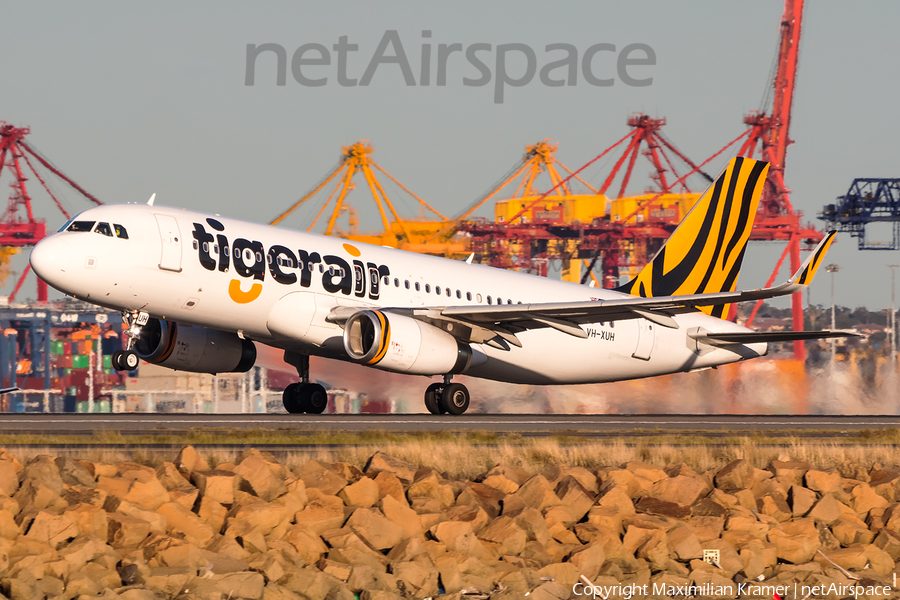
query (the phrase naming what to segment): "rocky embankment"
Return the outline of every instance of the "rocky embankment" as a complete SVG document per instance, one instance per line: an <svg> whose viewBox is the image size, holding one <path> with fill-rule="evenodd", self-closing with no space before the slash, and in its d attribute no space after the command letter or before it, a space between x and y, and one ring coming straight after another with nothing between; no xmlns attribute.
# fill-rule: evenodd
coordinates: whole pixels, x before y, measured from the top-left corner
<svg viewBox="0 0 900 600"><path fill-rule="evenodd" d="M578 467L553 466L538 475L499 465L474 481L457 481L377 452L362 469L350 464L311 461L291 470L266 453L248 450L236 462L212 466L189 446L173 461L154 468L134 463L103 464L41 455L23 465L7 452L0 452L0 591L11 600L50 598L337 600L390 600L433 597L549 600L574 597L592 583L599 597L735 596L771 598L774 588L784 597L842 598L861 588L860 597L891 597L895 562L900 555L900 469L842 464L841 469L816 469L805 463L775 462L760 470L744 460L699 475L683 463L664 467L633 463L591 471ZM703 561L704 551L713 551L714 564Z"/></svg>

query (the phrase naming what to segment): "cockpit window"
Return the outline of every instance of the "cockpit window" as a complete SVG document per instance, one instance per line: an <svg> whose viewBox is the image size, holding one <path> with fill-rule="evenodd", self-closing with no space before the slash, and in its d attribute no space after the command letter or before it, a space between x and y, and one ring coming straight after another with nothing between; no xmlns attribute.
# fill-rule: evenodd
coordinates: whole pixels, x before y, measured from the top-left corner
<svg viewBox="0 0 900 600"><path fill-rule="evenodd" d="M94 221L73 221L66 231L75 232L90 232L92 229L95 223Z"/></svg>
<svg viewBox="0 0 900 600"><path fill-rule="evenodd" d="M121 225L117 224L113 224L113 226L116 236L121 239L128 239L128 235L126 229Z"/></svg>
<svg viewBox="0 0 900 600"><path fill-rule="evenodd" d="M99 222L94 232L96 233L111 237L113 236L112 231L109 224L104 222Z"/></svg>

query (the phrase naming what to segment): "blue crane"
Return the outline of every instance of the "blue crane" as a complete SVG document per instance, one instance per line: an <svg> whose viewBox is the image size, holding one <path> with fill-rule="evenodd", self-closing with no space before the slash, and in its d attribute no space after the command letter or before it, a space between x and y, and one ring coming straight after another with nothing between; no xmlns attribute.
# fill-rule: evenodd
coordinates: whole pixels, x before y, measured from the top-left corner
<svg viewBox="0 0 900 600"><path fill-rule="evenodd" d="M829 227L844 232L849 232L852 237L858 238L859 250L900 250L900 178L856 178L846 194L837 198L837 203L826 205L817 217L827 223ZM886 242L868 241L866 237L866 226L871 223L892 223L892 241Z"/></svg>

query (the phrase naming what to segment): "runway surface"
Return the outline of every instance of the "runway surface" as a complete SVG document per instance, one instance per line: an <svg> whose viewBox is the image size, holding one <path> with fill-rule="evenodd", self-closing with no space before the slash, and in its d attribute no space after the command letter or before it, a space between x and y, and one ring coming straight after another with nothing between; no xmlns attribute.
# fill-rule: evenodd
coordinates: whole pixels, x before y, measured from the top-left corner
<svg viewBox="0 0 900 600"><path fill-rule="evenodd" d="M370 415L204 414L51 414L0 414L0 434L35 433L58 435L89 434L104 430L128 433L146 433L157 431L260 429L298 432L360 432L375 430L395 432L450 431L485 431L535 436L574 433L591 436L670 434L700 432L713 435L750 434L757 431L789 433L795 431L814 436L818 434L848 434L862 430L900 428L900 416L830 416L746 415L502 415L476 414L459 416L414 414L402 415L374 414Z"/></svg>

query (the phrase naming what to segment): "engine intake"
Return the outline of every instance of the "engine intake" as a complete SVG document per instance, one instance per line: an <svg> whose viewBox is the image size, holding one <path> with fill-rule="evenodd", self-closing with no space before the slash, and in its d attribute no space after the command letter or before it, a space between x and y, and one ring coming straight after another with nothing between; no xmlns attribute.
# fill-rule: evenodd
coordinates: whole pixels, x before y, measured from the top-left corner
<svg viewBox="0 0 900 600"><path fill-rule="evenodd" d="M247 372L256 362L256 347L252 341L240 338L236 334L197 326L184 325L162 319L151 318L141 331L140 336L135 343L134 350L140 358L150 363L177 370L211 374L233 372Z"/></svg>
<svg viewBox="0 0 900 600"><path fill-rule="evenodd" d="M464 372L471 362L472 352L470 347L448 333L427 323L406 316L375 310L363 310L352 315L344 325L343 341L346 353L356 362L395 372L424 375L459 373Z"/></svg>

